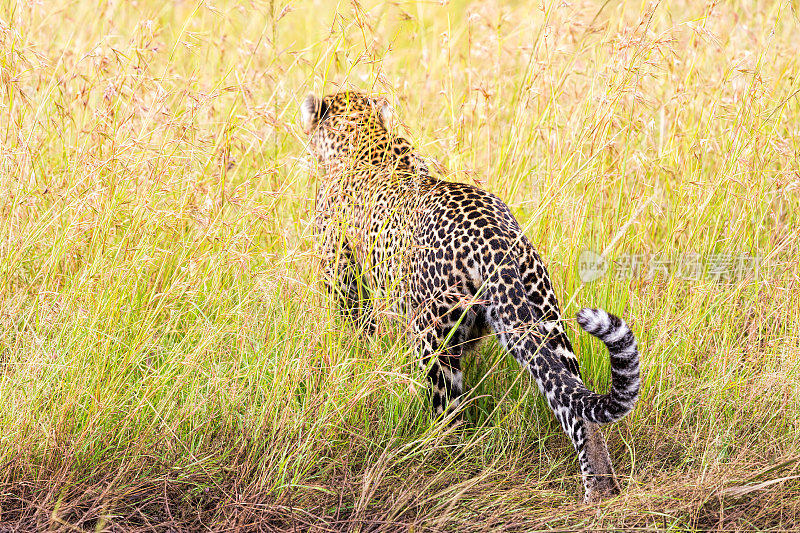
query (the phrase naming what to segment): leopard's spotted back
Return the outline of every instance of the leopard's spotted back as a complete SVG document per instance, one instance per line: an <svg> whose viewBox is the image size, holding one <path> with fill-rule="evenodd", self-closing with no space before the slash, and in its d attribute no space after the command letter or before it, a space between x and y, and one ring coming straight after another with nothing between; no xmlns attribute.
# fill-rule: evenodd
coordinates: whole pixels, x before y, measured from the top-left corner
<svg viewBox="0 0 800 533"><path fill-rule="evenodd" d="M558 305L546 267L505 203L494 195L471 185L444 181L432 174L408 141L390 132L388 110L384 103L352 90L320 98L310 95L301 107L303 127L310 134L308 148L319 162L320 182L316 208L317 243L325 264L327 285L351 318L368 327L372 327L372 302L379 298L398 303L396 311L408 320L414 345L431 382L433 407L438 414L459 405L463 390L460 357L492 328L502 344L530 372L577 450L588 500L616 493L618 486L598 424L616 421L632 409L639 391L638 353L633 335L623 321L600 310L582 310L578 316L579 325L605 342L611 353L612 384L610 393L602 396L587 389L581 379L577 359L564 329Z"/></svg>

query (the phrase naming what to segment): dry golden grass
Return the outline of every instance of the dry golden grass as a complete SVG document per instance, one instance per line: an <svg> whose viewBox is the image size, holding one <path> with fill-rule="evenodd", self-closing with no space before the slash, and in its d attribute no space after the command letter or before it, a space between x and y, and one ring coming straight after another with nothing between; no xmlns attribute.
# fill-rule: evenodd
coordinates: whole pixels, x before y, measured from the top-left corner
<svg viewBox="0 0 800 533"><path fill-rule="evenodd" d="M800 90L798 5L794 3L588 3L401 2L384 4L311 2L50 1L4 3L0 15L0 503L0 530L446 530L463 531L560 529L781 530L800 528L800 306L795 302L800 286ZM586 507L572 450L527 380L491 343L466 363L468 383L474 385L465 428L448 429L428 416L423 379L399 334L364 341L331 313L315 276L308 224L315 184L307 172L297 112L304 94L329 92L352 86L389 97L408 136L451 179L478 183L507 200L548 263L566 316L585 306L600 306L626 317L638 336L645 374L641 400L633 414L606 431L625 492L613 501ZM603 252L613 271L635 258L653 267L628 278L608 274L584 285L577 268L582 250ZM572 331L588 383L603 390L608 378L607 357L599 344ZM758 268L726 275L726 260L758 256ZM693 277L674 266L681 258L706 268Z"/></svg>

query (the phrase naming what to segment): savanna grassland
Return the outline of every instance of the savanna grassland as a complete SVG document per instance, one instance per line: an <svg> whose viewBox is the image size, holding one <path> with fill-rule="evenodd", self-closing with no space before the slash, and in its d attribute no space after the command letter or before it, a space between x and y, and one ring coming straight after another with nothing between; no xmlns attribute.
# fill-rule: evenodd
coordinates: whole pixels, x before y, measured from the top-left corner
<svg viewBox="0 0 800 533"><path fill-rule="evenodd" d="M797 2L409 2L105 2L48 0L3 3L0 25L0 531L350 530L489 531L554 529L749 530L800 529L800 101L800 16ZM430 417L424 379L397 324L387 319L379 336L368 338L340 318L323 292L310 238L315 188L298 123L299 104L308 92L327 93L344 86L384 95L393 105L402 131L447 179L476 183L505 198L548 264L588 384L605 392L609 375L607 351L574 324L580 307L599 306L625 317L638 337L644 378L639 403L629 416L605 430L624 492L614 500L586 506L574 452L526 374L491 341L465 362L468 423L454 427ZM581 276L584 251L606 268L594 276Z"/></svg>

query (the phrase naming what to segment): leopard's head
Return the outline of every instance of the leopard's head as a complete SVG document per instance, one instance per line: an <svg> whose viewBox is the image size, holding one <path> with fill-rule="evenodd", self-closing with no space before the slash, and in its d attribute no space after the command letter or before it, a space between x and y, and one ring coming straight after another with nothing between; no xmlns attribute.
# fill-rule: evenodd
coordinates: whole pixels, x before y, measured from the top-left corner
<svg viewBox="0 0 800 533"><path fill-rule="evenodd" d="M345 91L319 98L312 94L308 95L301 106L301 125L309 137L308 150L322 162L326 162L336 159L348 158L379 165L389 164L414 166L417 158L412 152L412 147L408 141L391 133L393 112L388 102L384 99L374 98L356 91Z"/></svg>

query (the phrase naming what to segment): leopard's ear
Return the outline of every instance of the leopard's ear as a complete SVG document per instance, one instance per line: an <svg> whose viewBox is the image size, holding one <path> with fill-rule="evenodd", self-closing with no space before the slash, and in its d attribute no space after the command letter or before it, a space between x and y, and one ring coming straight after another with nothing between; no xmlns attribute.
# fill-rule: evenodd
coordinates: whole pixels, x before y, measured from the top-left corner
<svg viewBox="0 0 800 533"><path fill-rule="evenodd" d="M380 100L377 104L379 112L379 116L384 126L387 130L391 130L394 124L395 120L395 114L393 109L389 102L385 100Z"/></svg>
<svg viewBox="0 0 800 533"><path fill-rule="evenodd" d="M309 133L314 130L325 117L327 113L327 105L324 101L313 94L309 94L305 99L301 105L301 125L305 133Z"/></svg>

